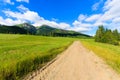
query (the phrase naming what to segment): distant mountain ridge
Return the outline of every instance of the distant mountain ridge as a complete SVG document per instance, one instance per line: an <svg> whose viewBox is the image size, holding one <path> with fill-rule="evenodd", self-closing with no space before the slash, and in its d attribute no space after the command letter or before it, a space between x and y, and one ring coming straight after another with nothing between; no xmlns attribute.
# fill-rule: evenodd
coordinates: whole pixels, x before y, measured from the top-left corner
<svg viewBox="0 0 120 80"><path fill-rule="evenodd" d="M28 23L22 23L24 24L19 24L12 26L0 25L0 33L4 33L19 34L29 34L36 35L49 36L53 36L68 37L91 37L91 36L84 34L78 32L65 30L61 29L54 28L52 27L47 25L43 25L36 28L36 27Z"/></svg>
<svg viewBox="0 0 120 80"><path fill-rule="evenodd" d="M32 25L28 23L25 23L21 24L17 24L16 26L20 27L26 30L28 34L36 34L37 29Z"/></svg>
<svg viewBox="0 0 120 80"><path fill-rule="evenodd" d="M37 33L38 35L49 36L55 36L68 37L75 37L82 36L91 37L88 35L86 35L78 32L65 30L61 29L54 28L47 25L42 25L42 26L38 28Z"/></svg>

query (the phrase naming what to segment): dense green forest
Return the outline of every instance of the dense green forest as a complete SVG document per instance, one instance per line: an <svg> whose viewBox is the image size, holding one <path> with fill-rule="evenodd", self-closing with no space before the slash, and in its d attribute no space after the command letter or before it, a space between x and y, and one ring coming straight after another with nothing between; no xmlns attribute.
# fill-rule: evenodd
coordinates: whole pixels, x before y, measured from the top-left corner
<svg viewBox="0 0 120 80"><path fill-rule="evenodd" d="M113 30L113 31L109 29L105 29L103 26L102 24L101 27L100 25L96 33L95 37L95 41L98 42L107 43L117 45L119 45L120 38L120 34L119 34L117 29Z"/></svg>
<svg viewBox="0 0 120 80"><path fill-rule="evenodd" d="M16 26L12 26L0 25L0 33L5 33L9 34L7 33L12 34L27 34L27 31L24 29Z"/></svg>
<svg viewBox="0 0 120 80"><path fill-rule="evenodd" d="M4 33L17 34L27 34L38 35L47 36L62 37L82 37L86 38L87 37L91 37L91 36L84 34L78 32L65 30L61 29L54 28L50 26L46 25L41 25L43 26L36 27L28 23L22 23L24 24L19 24L12 26L0 25L0 33Z"/></svg>

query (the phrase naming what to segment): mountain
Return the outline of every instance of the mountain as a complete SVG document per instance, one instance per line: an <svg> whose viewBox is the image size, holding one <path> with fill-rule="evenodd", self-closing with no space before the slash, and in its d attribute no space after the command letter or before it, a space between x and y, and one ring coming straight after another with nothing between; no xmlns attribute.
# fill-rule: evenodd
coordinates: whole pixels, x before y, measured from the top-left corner
<svg viewBox="0 0 120 80"><path fill-rule="evenodd" d="M19 24L15 25L26 30L27 32L27 34L36 34L37 29L32 25L28 23L24 23L23 24Z"/></svg>
<svg viewBox="0 0 120 80"><path fill-rule="evenodd" d="M38 35L47 36L62 37L82 37L86 38L87 37L91 37L91 36L77 32L73 31L66 30L54 28L50 26L46 25L43 25L37 28L32 25L27 23L22 23L24 24L18 24L13 26L9 26L3 25L0 24L0 33L4 33L19 34L27 34Z"/></svg>
<svg viewBox="0 0 120 80"><path fill-rule="evenodd" d="M78 32L65 30L61 29L54 28L47 25L42 25L44 26L40 26L37 30L37 34L36 32L37 35L48 36L55 36L68 37L91 37L91 36L83 34Z"/></svg>
<svg viewBox="0 0 120 80"><path fill-rule="evenodd" d="M12 26L0 25L0 33L4 33L17 34L27 34L27 31L24 29L17 26Z"/></svg>

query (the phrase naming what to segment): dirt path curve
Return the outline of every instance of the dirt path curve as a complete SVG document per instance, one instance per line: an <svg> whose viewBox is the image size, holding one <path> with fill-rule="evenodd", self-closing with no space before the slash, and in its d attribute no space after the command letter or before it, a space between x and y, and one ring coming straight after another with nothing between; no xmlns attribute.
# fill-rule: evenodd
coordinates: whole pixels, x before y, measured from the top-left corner
<svg viewBox="0 0 120 80"><path fill-rule="evenodd" d="M110 67L105 64L103 60L98 57L91 51L89 51L84 47L82 45L79 41L75 41L68 49L61 54L57 60L53 63L44 71L42 72L44 73L39 74L32 79L33 80L120 80L120 76L115 73L115 71L113 71ZM42 75L45 74L45 76L43 77L40 76Z"/></svg>

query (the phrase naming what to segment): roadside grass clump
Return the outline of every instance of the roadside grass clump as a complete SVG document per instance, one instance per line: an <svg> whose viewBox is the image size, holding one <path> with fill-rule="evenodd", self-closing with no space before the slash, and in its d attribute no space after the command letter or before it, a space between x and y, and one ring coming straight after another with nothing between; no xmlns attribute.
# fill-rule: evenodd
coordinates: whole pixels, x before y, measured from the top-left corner
<svg viewBox="0 0 120 80"><path fill-rule="evenodd" d="M4 34L0 34L0 80L18 80L22 78L24 76L30 72L34 71L32 70L37 70L37 69L42 67L49 61L56 57L57 55L58 54L65 50L75 39L73 38L49 37L36 36L28 35L22 35Z"/></svg>
<svg viewBox="0 0 120 80"><path fill-rule="evenodd" d="M109 44L102 43L96 42L94 42L94 39L81 39L81 41L85 47L89 49L90 50L91 50L105 61L107 61L105 62L109 65L119 73L120 73L120 46L117 46Z"/></svg>

